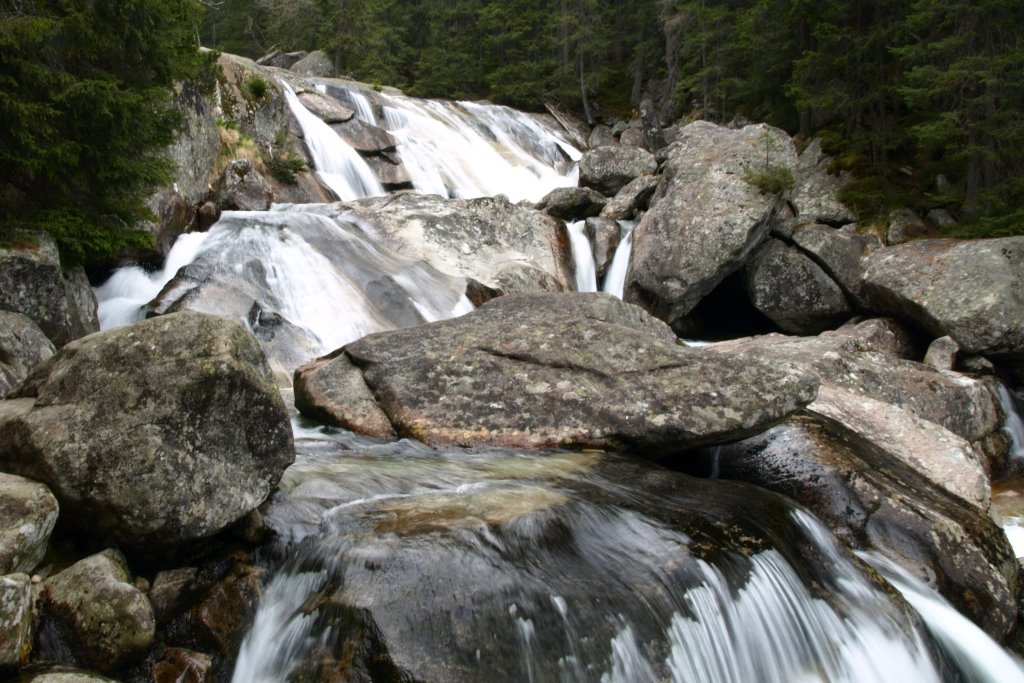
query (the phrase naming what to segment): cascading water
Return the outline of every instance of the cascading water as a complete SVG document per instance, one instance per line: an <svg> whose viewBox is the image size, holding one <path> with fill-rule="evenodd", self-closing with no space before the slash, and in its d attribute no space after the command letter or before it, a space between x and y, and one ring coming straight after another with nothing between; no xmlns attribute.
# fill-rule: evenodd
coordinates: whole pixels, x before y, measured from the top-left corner
<svg viewBox="0 0 1024 683"><path fill-rule="evenodd" d="M1010 440L1010 450L1009 457L1024 460L1024 421L1019 413L1017 401L1009 389L1004 384L999 384L997 391L1000 404L1005 416L1003 430L1008 436Z"/></svg>
<svg viewBox="0 0 1024 683"><path fill-rule="evenodd" d="M606 274L603 285L601 290L622 299L624 294L625 281L632 249L632 236L635 225L635 221L619 221L622 232L621 240Z"/></svg>
<svg viewBox="0 0 1024 683"><path fill-rule="evenodd" d="M407 441L381 445L339 431L295 425L300 456L266 511L267 522L277 533L277 544L267 549L268 562L277 565L233 675L236 682L320 678L369 664L351 659L357 651L392 675L425 680L702 681L940 681L923 638L880 588L863 577L814 518L777 496L734 482L699 481L645 464L596 453L536 453L494 450L435 451Z"/></svg>
<svg viewBox="0 0 1024 683"><path fill-rule="evenodd" d="M575 281L577 292L597 292L596 270L591 245L584 231L585 227L585 221L577 221L566 224L570 239L570 245L575 267Z"/></svg>
<svg viewBox="0 0 1024 683"><path fill-rule="evenodd" d="M368 165L356 151L346 143L322 120L307 110L290 87L285 82L284 87L285 96L289 106L302 128L305 143L312 157L318 178L343 202L363 197L384 195L385 191Z"/></svg>
<svg viewBox="0 0 1024 683"><path fill-rule="evenodd" d="M946 655L950 658L962 680L972 683L1024 683L1024 668L1020 659L1006 651L922 581L891 561L875 553L858 553L860 557L873 566L894 586L920 615L926 626L941 645Z"/></svg>

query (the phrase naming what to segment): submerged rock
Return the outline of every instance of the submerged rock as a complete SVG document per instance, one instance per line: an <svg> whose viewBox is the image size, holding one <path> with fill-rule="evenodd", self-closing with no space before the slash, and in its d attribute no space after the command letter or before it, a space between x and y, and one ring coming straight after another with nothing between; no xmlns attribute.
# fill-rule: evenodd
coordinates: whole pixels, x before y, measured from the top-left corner
<svg viewBox="0 0 1024 683"><path fill-rule="evenodd" d="M369 394L399 435L412 437L431 445L496 445L533 448L559 446L588 447L647 452L674 452L693 446L732 440L761 430L814 399L816 382L802 372L777 370L764 363L679 347L669 329L639 309L606 295L551 294L497 298L464 317L407 330L374 334L344 347L332 360L315 362L296 370L296 386L352 384L352 365L358 368L370 392L353 396L341 391L304 396L296 402L304 412L321 418L329 416L352 430L360 426L347 416L365 413Z"/></svg>
<svg viewBox="0 0 1024 683"><path fill-rule="evenodd" d="M187 311L92 335L68 345L40 367L21 385L15 399L0 403L0 470L21 474L46 483L57 496L66 520L93 533L105 535L129 546L155 549L214 534L260 505L294 457L289 419L258 342L240 325L207 315Z"/></svg>
<svg viewBox="0 0 1024 683"><path fill-rule="evenodd" d="M626 300L640 305L674 326L726 277L741 268L748 257L768 234L773 216L782 204L779 198L766 196L744 178L745 168L759 168L764 162L767 147L773 164L793 168L797 160L791 139L781 131L764 125L747 126L737 131L705 122L696 122L684 127L674 143L660 152L666 160L659 185L648 211L635 230L630 272L625 291Z"/></svg>
<svg viewBox="0 0 1024 683"><path fill-rule="evenodd" d="M963 241L949 240L923 240L874 251L865 258L864 282L867 296L874 309L883 313L902 316L914 321L937 337L949 335L966 354L1018 357L1024 356L1024 236L1007 238Z"/></svg>

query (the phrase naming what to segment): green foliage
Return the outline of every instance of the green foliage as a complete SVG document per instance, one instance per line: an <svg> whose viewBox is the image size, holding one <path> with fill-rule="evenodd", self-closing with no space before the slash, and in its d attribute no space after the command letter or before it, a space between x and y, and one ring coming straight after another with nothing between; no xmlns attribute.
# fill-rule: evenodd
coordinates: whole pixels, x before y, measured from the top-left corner
<svg viewBox="0 0 1024 683"><path fill-rule="evenodd" d="M791 169L784 165L770 164L758 172L749 167L745 167L743 177L745 181L754 186L764 195L780 195L792 189L795 183L794 177Z"/></svg>
<svg viewBox="0 0 1024 683"><path fill-rule="evenodd" d="M295 185L298 181L297 174L304 172L309 169L304 160L291 153L284 153L266 157L265 161L266 165L272 176L279 181L286 184Z"/></svg>
<svg viewBox="0 0 1024 683"><path fill-rule="evenodd" d="M172 108L172 84L195 73L201 62L193 39L197 6L180 0L139 0L129 3L111 3L98 0L6 0L0 30L0 226L0 232L43 229L54 235L65 257L86 261L100 258L146 239L135 226L153 216L144 202L157 186L170 180L173 165L162 152L173 140L181 119Z"/></svg>
<svg viewBox="0 0 1024 683"><path fill-rule="evenodd" d="M247 78L243 83L241 89L245 95L257 101L262 100L268 93L269 85L265 79L258 75Z"/></svg>
<svg viewBox="0 0 1024 683"><path fill-rule="evenodd" d="M889 177L877 174L856 178L840 191L839 196L840 200L859 214L864 221L879 220L888 215L893 209L916 205L918 197L915 193Z"/></svg>

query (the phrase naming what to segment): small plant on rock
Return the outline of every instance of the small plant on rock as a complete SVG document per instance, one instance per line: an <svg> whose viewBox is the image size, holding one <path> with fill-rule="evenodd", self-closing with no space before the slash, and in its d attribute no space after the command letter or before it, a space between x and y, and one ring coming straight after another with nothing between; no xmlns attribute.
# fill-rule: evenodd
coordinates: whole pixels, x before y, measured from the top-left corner
<svg viewBox="0 0 1024 683"><path fill-rule="evenodd" d="M780 195L792 189L796 183L791 169L784 165L771 163L771 153L775 145L771 135L766 133L762 136L765 146L765 160L763 169L756 171L749 166L744 167L743 179L758 189L763 195Z"/></svg>

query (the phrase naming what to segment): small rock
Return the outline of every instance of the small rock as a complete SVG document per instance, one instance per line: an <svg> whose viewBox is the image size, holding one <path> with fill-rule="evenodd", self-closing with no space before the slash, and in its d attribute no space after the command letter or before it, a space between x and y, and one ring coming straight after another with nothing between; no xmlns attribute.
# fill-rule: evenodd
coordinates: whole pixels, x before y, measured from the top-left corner
<svg viewBox="0 0 1024 683"><path fill-rule="evenodd" d="M163 625L183 610L188 596L198 575L198 569L194 567L183 567L159 572L154 579L152 586L148 594L157 623Z"/></svg>
<svg viewBox="0 0 1024 683"><path fill-rule="evenodd" d="M0 473L0 573L32 572L45 555L49 538L58 518L58 502L46 485L18 476Z"/></svg>
<svg viewBox="0 0 1024 683"><path fill-rule="evenodd" d="M16 573L0 577L0 670L23 666L27 663L32 649L33 631L33 595L31 579L24 573Z"/></svg>
<svg viewBox="0 0 1024 683"><path fill-rule="evenodd" d="M588 218L585 224L585 231L592 248L598 282L603 279L618 247L622 236L622 228L616 220L604 218Z"/></svg>
<svg viewBox="0 0 1024 683"><path fill-rule="evenodd" d="M633 217L638 211L648 208L650 200L658 184L658 176L644 175L631 181L620 190L603 208L600 213L600 217L616 220L624 220Z"/></svg>
<svg viewBox="0 0 1024 683"><path fill-rule="evenodd" d="M934 340L929 346L924 358L924 363L941 370L953 370L956 365L956 359L960 349L959 345L949 336L945 336Z"/></svg>
<svg viewBox="0 0 1024 683"><path fill-rule="evenodd" d="M328 124L347 122L355 116L355 112L351 109L332 98L314 91L304 91L297 96L304 106L315 115Z"/></svg>
<svg viewBox="0 0 1024 683"><path fill-rule="evenodd" d="M657 170L657 163L653 155L645 150L635 147L622 146L618 147L600 147L585 153L580 161L580 185L594 189L606 196L613 196L631 181L643 175L653 175Z"/></svg>
<svg viewBox="0 0 1024 683"><path fill-rule="evenodd" d="M334 71L334 66L332 61L328 55L323 51L319 50L315 50L293 64L289 69L293 72L304 76L323 77L328 77L333 75Z"/></svg>
<svg viewBox="0 0 1024 683"><path fill-rule="evenodd" d="M153 674L154 683L205 683L214 681L212 659L208 655L180 648L167 648L162 658L154 665Z"/></svg>
<svg viewBox="0 0 1024 683"><path fill-rule="evenodd" d="M894 210L890 215L886 238L886 244L891 245L901 244L927 236L927 226L915 212L906 208Z"/></svg>
<svg viewBox="0 0 1024 683"><path fill-rule="evenodd" d="M556 188L541 199L536 208L556 218L567 221L575 221L599 215L609 200L597 191L588 188L578 187L567 187L565 188Z"/></svg>
<svg viewBox="0 0 1024 683"><path fill-rule="evenodd" d="M939 208L930 210L925 217L941 230L953 228L957 225L957 221L948 210Z"/></svg>

